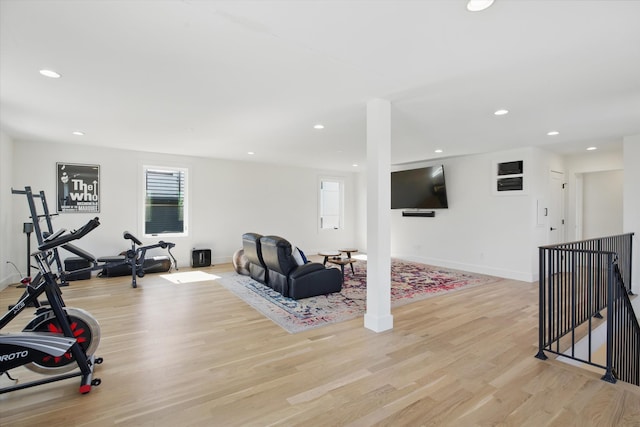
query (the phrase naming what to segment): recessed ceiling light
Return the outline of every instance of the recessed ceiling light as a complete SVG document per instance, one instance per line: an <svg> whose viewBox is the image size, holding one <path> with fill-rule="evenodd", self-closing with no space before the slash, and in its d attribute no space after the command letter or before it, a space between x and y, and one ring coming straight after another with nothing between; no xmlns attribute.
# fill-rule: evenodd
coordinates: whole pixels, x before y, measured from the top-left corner
<svg viewBox="0 0 640 427"><path fill-rule="evenodd" d="M467 4L467 10L473 12L481 11L486 9L492 5L494 1L495 0L469 0Z"/></svg>
<svg viewBox="0 0 640 427"><path fill-rule="evenodd" d="M60 78L61 76L60 74L52 70L44 69L43 69L39 71L41 75L51 78Z"/></svg>
<svg viewBox="0 0 640 427"><path fill-rule="evenodd" d="M597 150L597 147L593 146L589 147L585 150L590 151Z"/></svg>
<svg viewBox="0 0 640 427"><path fill-rule="evenodd" d="M433 151L436 153L441 153L444 151L441 149L437 149Z"/></svg>
<svg viewBox="0 0 640 427"><path fill-rule="evenodd" d="M559 134L559 132L557 131L551 131L546 134L549 136L554 136Z"/></svg>
<svg viewBox="0 0 640 427"><path fill-rule="evenodd" d="M316 124L315 126L314 124L314 129L324 129L324 125L320 124Z"/></svg>
<svg viewBox="0 0 640 427"><path fill-rule="evenodd" d="M500 116L505 115L509 113L509 111L505 109L500 109L496 111L495 110L494 115Z"/></svg>
<svg viewBox="0 0 640 427"><path fill-rule="evenodd" d="M85 135L84 132L80 131L73 131L72 134L75 135L79 136L83 136Z"/></svg>
<svg viewBox="0 0 640 427"><path fill-rule="evenodd" d="M355 163L351 165L354 167L358 167L359 165Z"/></svg>
<svg viewBox="0 0 640 427"><path fill-rule="evenodd" d="M252 151L250 151L246 154L250 155L254 155L256 153Z"/></svg>

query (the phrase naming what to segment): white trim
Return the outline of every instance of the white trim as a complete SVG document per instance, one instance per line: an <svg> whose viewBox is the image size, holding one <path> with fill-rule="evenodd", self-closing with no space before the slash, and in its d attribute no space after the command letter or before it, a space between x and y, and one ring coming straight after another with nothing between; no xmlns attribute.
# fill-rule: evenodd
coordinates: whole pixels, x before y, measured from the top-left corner
<svg viewBox="0 0 640 427"><path fill-rule="evenodd" d="M141 178L139 199L140 203L139 215L140 221L140 226L139 228L144 238L159 237L157 236L168 237L189 237L189 224L190 220L189 211L189 180L190 168L186 166L162 166L151 164L142 164L141 166ZM146 182L146 174L147 170L156 170L173 172L176 171L183 171L185 176L184 189L183 225L183 233L173 233L149 234L145 233L145 222L146 218L145 205L146 190L145 186Z"/></svg>
<svg viewBox="0 0 640 427"><path fill-rule="evenodd" d="M340 176L319 175L317 182L317 199L318 203L317 208L317 225L319 232L328 232L342 230L345 228L345 178ZM322 228L322 182L324 181L338 182L339 186L339 198L340 196L339 205L339 228Z"/></svg>
<svg viewBox="0 0 640 427"><path fill-rule="evenodd" d="M526 174L527 162L524 158L517 159L504 161L505 160L493 160L492 165L491 180L492 194L495 196L516 196L527 195L529 190L529 180L532 178ZM506 175L498 175L498 165L502 163L516 162L514 161L522 161L523 163L522 173ZM522 190L514 190L498 191L497 186L499 179L522 178Z"/></svg>
<svg viewBox="0 0 640 427"><path fill-rule="evenodd" d="M474 273L487 275L530 283L536 282L540 279L537 271L531 272L513 270L498 268L488 267L484 265L464 263L437 258L416 256L399 254L392 254L392 257L404 260L435 266Z"/></svg>

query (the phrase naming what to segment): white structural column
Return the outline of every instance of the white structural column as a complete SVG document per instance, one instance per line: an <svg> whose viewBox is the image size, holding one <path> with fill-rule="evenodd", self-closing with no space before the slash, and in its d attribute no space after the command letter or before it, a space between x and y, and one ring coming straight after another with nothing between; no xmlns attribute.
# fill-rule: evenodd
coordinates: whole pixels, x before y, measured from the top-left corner
<svg viewBox="0 0 640 427"><path fill-rule="evenodd" d="M382 99L373 99L367 105L367 309L364 319L364 326L376 332L381 332L393 328L393 318L390 312L390 194L390 155L391 133L390 102Z"/></svg>

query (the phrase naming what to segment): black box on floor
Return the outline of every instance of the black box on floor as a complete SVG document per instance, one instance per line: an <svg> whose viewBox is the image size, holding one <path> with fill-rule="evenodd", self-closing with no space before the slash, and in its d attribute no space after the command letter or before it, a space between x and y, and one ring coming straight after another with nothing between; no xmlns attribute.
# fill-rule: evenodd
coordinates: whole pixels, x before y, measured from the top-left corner
<svg viewBox="0 0 640 427"><path fill-rule="evenodd" d="M70 257L65 259L64 263L64 267L66 272L72 272L80 269L87 268L91 267L91 262L83 258L79 257ZM91 272L89 269L88 271L72 274L68 274L65 278L69 281L82 280L86 280L91 278Z"/></svg>
<svg viewBox="0 0 640 427"><path fill-rule="evenodd" d="M191 259L191 267L206 267L211 266L211 249L193 249Z"/></svg>

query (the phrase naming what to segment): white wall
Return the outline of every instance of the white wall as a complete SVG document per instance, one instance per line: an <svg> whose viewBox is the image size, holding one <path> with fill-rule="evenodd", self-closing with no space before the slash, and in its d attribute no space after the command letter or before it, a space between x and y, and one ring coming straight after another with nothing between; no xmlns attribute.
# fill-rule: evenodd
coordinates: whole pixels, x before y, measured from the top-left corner
<svg viewBox="0 0 640 427"><path fill-rule="evenodd" d="M191 248L212 248L213 263L230 262L233 252L241 247L241 236L245 231L281 235L310 254L322 249L353 245L355 240L355 218L354 175L284 166L118 150L77 145L15 141L14 148L13 188L23 189L27 185L37 192L44 189L51 209L55 209L55 162L99 164L101 185L101 211L98 215L102 225L77 244L92 253L100 256L116 254L127 248L122 232L127 230L141 237L142 164L189 167L190 224L188 237L165 239L176 243L175 254L181 266L188 266ZM345 181L345 230L318 230L318 180L321 175L342 176ZM13 196L13 238L20 242L12 248L16 257L26 251L21 225L29 215L26 197ZM54 228L75 229L94 215L66 213L54 218Z"/></svg>
<svg viewBox="0 0 640 427"><path fill-rule="evenodd" d="M180 265L188 265L191 247L212 248L215 263L228 262L232 253L240 246L240 235L247 231L282 235L308 252L341 246L354 246L366 250L366 174L345 174L345 230L321 232L317 229L317 180L320 175L341 175L333 172L251 163L83 147L79 145L26 142L13 142L0 132L0 251L5 251L0 266L0 284L16 280L5 259L13 260L22 270L26 269L24 234L21 227L29 215L24 196L10 196L10 187L21 189L26 185L45 191L52 205L55 195L55 165L57 161L100 164L102 187L102 226L83 239L81 246L97 255L110 255L123 250L122 230L139 234L139 172L142 164L189 166L191 171L191 234L189 238L175 240ZM638 237L640 233L640 170L634 166L640 163L640 136L625 138L624 167L622 152L589 153L565 158L564 163L556 156L537 148L448 159L438 162L445 164L450 209L437 211L435 218L404 218L399 210L392 213L392 255L438 265L529 281L537 280L537 247L547 243L547 226L537 224L535 201L548 199L547 187L549 170L563 170L568 178L568 241L574 236L571 211L574 205L576 174L624 168L624 232L635 232L634 271L640 272ZM516 160L516 156L526 161L527 177L531 179L527 194L520 196L497 196L491 193L493 162ZM54 226L72 229L88 220L88 214L63 214L54 219ZM640 292L640 274L634 274L635 293Z"/></svg>
<svg viewBox="0 0 640 427"><path fill-rule="evenodd" d="M537 281L537 247L546 243L548 234L544 225L538 225L536 200L549 200L549 174L552 169L563 169L560 157L538 149L530 148L502 152L447 159L429 164L444 163L445 169L449 208L437 210L435 218L412 217L402 217L401 210L392 210L392 252L393 256L441 266L529 281ZM497 194L493 189L495 182L494 163L524 159L526 191L522 193ZM403 169L423 166L427 164L412 165Z"/></svg>
<svg viewBox="0 0 640 427"><path fill-rule="evenodd" d="M587 151L575 155L565 156L565 163L567 170L568 187L567 210L568 213L566 217L567 227L567 240L571 241L581 240L585 237L582 235L583 225L582 210L583 200L583 178L585 173L590 173L617 170L621 170L624 168L623 161L623 153L621 148L616 150L598 151Z"/></svg>
<svg viewBox="0 0 640 427"><path fill-rule="evenodd" d="M15 283L20 279L18 274L7 261L15 262L17 266L19 260L13 252L12 211L11 178L12 174L13 144L10 138L0 131L0 290L5 288L9 283ZM23 257L26 266L26 251ZM22 273L27 274L23 269Z"/></svg>
<svg viewBox="0 0 640 427"><path fill-rule="evenodd" d="M622 170L615 171L608 171L588 173L583 174L583 198L582 213L583 221L582 232L583 239L588 239L623 234L623 189L624 175Z"/></svg>
<svg viewBox="0 0 640 427"><path fill-rule="evenodd" d="M532 219L534 225L532 230L531 263L532 281L538 280L539 274L539 247L550 244L557 243L552 240L550 229L549 217L544 215L544 211L553 209L552 202L552 180L551 176L552 172L556 173L560 173L566 178L566 170L564 160L561 156L544 150L532 148L531 151L531 166L526 175L531 182L530 187ZM561 241L566 241L566 227L559 237Z"/></svg>
<svg viewBox="0 0 640 427"><path fill-rule="evenodd" d="M635 233L633 244L633 262L632 289L635 294L640 294L640 167L640 135L625 137L623 142L624 162L624 187L623 192L624 196L623 207L623 225L625 233Z"/></svg>

